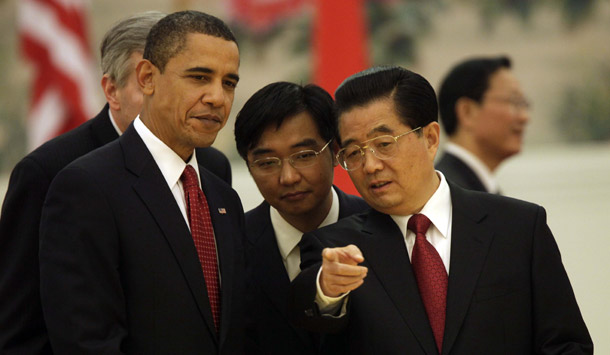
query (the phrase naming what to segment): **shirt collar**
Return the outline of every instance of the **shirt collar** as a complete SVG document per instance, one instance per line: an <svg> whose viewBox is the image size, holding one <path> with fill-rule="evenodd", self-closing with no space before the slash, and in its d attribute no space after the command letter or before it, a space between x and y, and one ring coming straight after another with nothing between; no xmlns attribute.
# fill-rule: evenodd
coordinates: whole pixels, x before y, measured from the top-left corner
<svg viewBox="0 0 610 355"><path fill-rule="evenodd" d="M477 157L469 151L462 147L452 142L448 142L445 147L445 151L457 157L473 170L488 192L492 193L496 193L500 190L496 179L494 175L484 163Z"/></svg>
<svg viewBox="0 0 610 355"><path fill-rule="evenodd" d="M450 224L452 209L452 205L449 187L444 176L440 171L436 171L436 172L440 179L439 187L423 207L419 213L424 215L429 218L433 225L445 239L449 236ZM403 236L406 236L407 228L407 224L412 215L403 216L399 215L390 215L401 230Z"/></svg>
<svg viewBox="0 0 610 355"><path fill-rule="evenodd" d="M168 185L172 189L178 182L187 164L182 160L183 159L151 132L143 123L138 115L134 121L134 127L153 157ZM188 163L188 164L192 166L199 177L198 163L195 155L194 150ZM200 177L198 181L201 187Z"/></svg>
<svg viewBox="0 0 610 355"><path fill-rule="evenodd" d="M291 251L295 248L302 238L303 233L286 221L280 214L278 210L271 206L270 207L270 217L282 259L286 260ZM339 213L339 205L338 196L334 188L331 188L332 198L332 202L330 210L328 214L318 227L318 228L337 222Z"/></svg>
<svg viewBox="0 0 610 355"><path fill-rule="evenodd" d="M115 130L118 134L120 137L122 134L122 132L119 128L114 118L110 109L109 107L108 109L108 113L110 120L111 123Z"/></svg>

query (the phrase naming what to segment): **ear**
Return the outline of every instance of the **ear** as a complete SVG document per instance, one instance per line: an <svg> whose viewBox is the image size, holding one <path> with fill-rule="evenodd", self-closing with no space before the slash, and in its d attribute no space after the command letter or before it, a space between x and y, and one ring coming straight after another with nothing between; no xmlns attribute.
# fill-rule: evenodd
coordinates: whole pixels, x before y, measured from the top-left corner
<svg viewBox="0 0 610 355"><path fill-rule="evenodd" d="M330 145L332 158L333 166L334 167L338 165L338 162L336 158L336 154L337 154L340 148L339 144L337 142L334 138Z"/></svg>
<svg viewBox="0 0 610 355"><path fill-rule="evenodd" d="M120 110L120 103L117 97L117 87L114 81L110 78L108 74L104 74L101 80L101 84L106 100L109 104L109 107L114 111Z"/></svg>
<svg viewBox="0 0 610 355"><path fill-rule="evenodd" d="M475 118L478 116L479 108L479 103L472 99L466 97L462 97L456 101L455 108L458 129L461 127L468 129L476 124Z"/></svg>
<svg viewBox="0 0 610 355"><path fill-rule="evenodd" d="M144 59L137 64L136 69L137 81L144 95L151 95L154 93L155 83L155 74L158 73L158 69L149 61Z"/></svg>
<svg viewBox="0 0 610 355"><path fill-rule="evenodd" d="M430 122L427 126L423 127L423 133L425 141L427 151L432 160L434 160L439 146L440 140L440 126L438 122Z"/></svg>

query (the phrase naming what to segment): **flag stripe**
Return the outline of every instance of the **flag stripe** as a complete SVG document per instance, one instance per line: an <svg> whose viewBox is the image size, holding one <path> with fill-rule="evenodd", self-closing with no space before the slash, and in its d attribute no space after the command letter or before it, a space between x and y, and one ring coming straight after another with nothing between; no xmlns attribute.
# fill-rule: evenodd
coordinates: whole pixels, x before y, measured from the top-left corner
<svg viewBox="0 0 610 355"><path fill-rule="evenodd" d="M93 115L97 102L94 68L84 24L84 9L82 1L70 0L20 0L18 18L22 50L25 57L32 65L33 71L32 99L28 117L28 136L30 150L45 141L77 126Z"/></svg>

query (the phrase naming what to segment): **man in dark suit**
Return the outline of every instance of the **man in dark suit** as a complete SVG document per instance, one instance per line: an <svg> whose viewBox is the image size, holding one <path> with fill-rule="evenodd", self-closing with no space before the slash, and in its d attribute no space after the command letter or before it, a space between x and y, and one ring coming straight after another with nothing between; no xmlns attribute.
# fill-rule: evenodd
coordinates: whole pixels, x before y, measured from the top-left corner
<svg viewBox="0 0 610 355"><path fill-rule="evenodd" d="M183 11L166 16L153 26L148 35L142 61L137 64L136 77L144 96L141 113L120 138L75 161L59 173L50 186L41 217L40 269L42 306L53 351L68 354L93 353L182 354L241 353L243 345L243 294L245 286L243 252L243 212L239 198L229 185L198 164L195 148L210 146L228 119L238 79L239 53L234 36L222 21L212 16L194 11Z"/></svg>
<svg viewBox="0 0 610 355"><path fill-rule="evenodd" d="M40 304L38 251L40 214L49 185L58 172L75 159L118 138L140 111L142 102L142 95L135 76L135 66L141 60L147 35L151 27L166 14L158 12L145 12L122 20L112 27L105 35L101 45L101 57L103 76L101 81L107 103L97 116L71 131L47 142L22 159L13 170L0 217L0 300L0 354L44 354L51 353ZM197 149L198 162L230 184L231 180L231 169L227 158L213 147Z"/></svg>
<svg viewBox="0 0 610 355"><path fill-rule="evenodd" d="M445 179L442 173L434 170L433 163L439 144L436 98L433 89L424 78L401 67L377 67L351 76L339 87L335 95L338 108L341 149L337 156L340 164L347 169L359 192L372 208L370 212L348 217L332 225L304 235L301 245L302 271L292 284L291 313L299 324L343 335L345 353L354 354L592 354L593 345L582 317L542 207L502 196L465 190Z"/></svg>
<svg viewBox="0 0 610 355"><path fill-rule="evenodd" d="M319 350L319 337L291 325L287 313L287 298L290 281L299 273L300 255L298 245L302 234L335 222L339 219L368 208L365 202L359 197L348 195L332 185L337 145L335 141L336 127L332 97L323 89L315 85L301 85L285 82L277 82L268 85L258 91L246 102L236 118L235 137L238 151L244 159L257 186L265 200L257 207L245 214L247 235L246 256L248 274L249 320L248 334L253 341L251 353L276 354L316 354Z"/></svg>
<svg viewBox="0 0 610 355"><path fill-rule="evenodd" d="M466 189L495 193L499 193L499 187L494 175L497 168L504 160L518 153L521 149L524 132L529 119L529 103L525 98L519 83L512 72L510 58L502 56L490 58L471 58L460 63L452 69L442 82L439 92L439 102L441 121L449 139L444 152L435 166L444 174L447 179Z"/></svg>

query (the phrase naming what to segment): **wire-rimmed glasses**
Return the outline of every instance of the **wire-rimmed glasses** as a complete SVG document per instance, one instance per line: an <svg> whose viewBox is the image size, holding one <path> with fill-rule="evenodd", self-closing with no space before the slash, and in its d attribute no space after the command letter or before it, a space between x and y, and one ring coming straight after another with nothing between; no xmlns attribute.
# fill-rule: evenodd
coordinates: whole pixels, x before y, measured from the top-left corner
<svg viewBox="0 0 610 355"><path fill-rule="evenodd" d="M288 158L269 157L258 159L254 161L250 164L251 171L256 174L265 175L280 172L283 160L288 160L291 166L297 169L309 167L317 163L319 155L328 147L332 140L331 138L319 151L311 150L304 150L291 154Z"/></svg>
<svg viewBox="0 0 610 355"><path fill-rule="evenodd" d="M339 163L345 170L350 171L357 169L361 166L365 158L365 153L368 148L378 159L385 160L394 156L397 151L397 144L398 138L402 137L421 129L421 126L407 132L394 136L388 135L384 135L373 138L360 143L362 146L355 144L351 144L343 148L337 153L336 157Z"/></svg>

